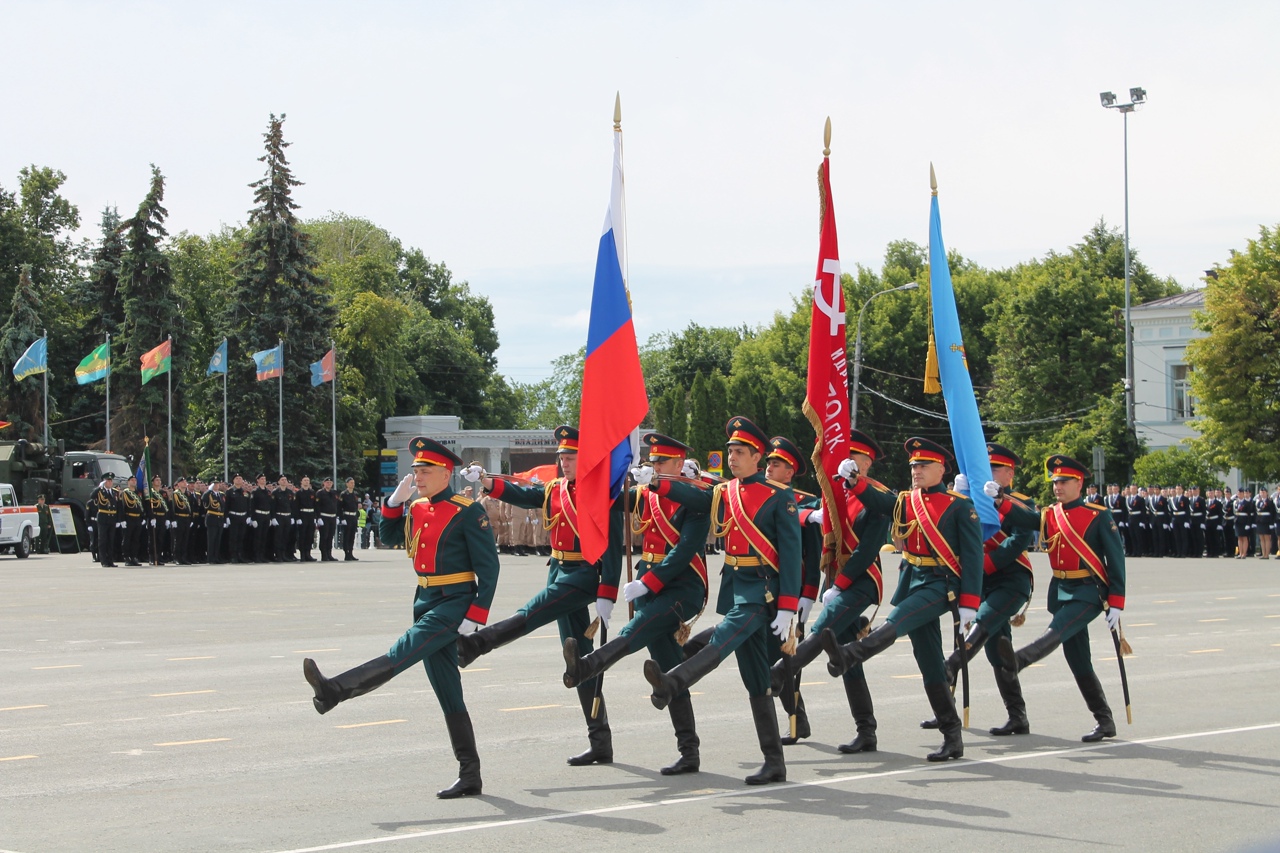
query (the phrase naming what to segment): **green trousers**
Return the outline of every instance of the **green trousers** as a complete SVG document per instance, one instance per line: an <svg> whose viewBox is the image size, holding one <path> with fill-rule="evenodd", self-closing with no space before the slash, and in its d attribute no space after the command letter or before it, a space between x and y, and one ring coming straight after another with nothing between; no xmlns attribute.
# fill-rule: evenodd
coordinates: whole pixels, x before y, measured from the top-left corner
<svg viewBox="0 0 1280 853"><path fill-rule="evenodd" d="M1008 621L1027 604L1032 592L1031 574L1021 569L1010 569L984 577L982 602L977 613L976 621L982 625L989 635L985 645L986 656L992 666L999 667L1003 665L997 651L999 637L1004 637L1012 641L1012 631Z"/></svg>
<svg viewBox="0 0 1280 853"><path fill-rule="evenodd" d="M731 653L736 655L740 676L751 698L764 697L770 690L770 658L768 638L772 617L768 606L761 604L736 603L714 630L707 647L717 648L721 662Z"/></svg>
<svg viewBox="0 0 1280 853"><path fill-rule="evenodd" d="M810 629L812 634L819 635L827 628L831 628L842 645L856 640L859 628L859 619L866 610L880 600L880 590L869 575L863 574L846 589L841 591L820 613ZM843 677L844 681L851 684L866 681L863 666L861 661L847 670Z"/></svg>
<svg viewBox="0 0 1280 853"><path fill-rule="evenodd" d="M413 609L415 622L390 648L387 655L395 665L395 675L399 674L418 662L422 662L444 714L466 712L457 657L458 629L469 608L472 598L469 585L460 583L456 588L448 587L418 588Z"/></svg>
<svg viewBox="0 0 1280 853"><path fill-rule="evenodd" d="M1088 626L1102 611L1100 605L1087 601L1070 601L1059 604L1053 611L1053 616L1049 628L1059 632L1062 638L1062 647L1065 658L1073 675L1079 677L1093 674Z"/></svg>
<svg viewBox="0 0 1280 853"><path fill-rule="evenodd" d="M597 598L599 578L597 570L589 566L564 566L553 558L550 562L546 587L532 598L518 611L527 618L521 636L527 635L537 628L556 620L559 630L561 644L570 637L576 639L580 654L585 656L593 650L593 641L584 635L591 621L589 607ZM595 678L583 683L595 686Z"/></svg>
<svg viewBox="0 0 1280 853"><path fill-rule="evenodd" d="M945 577L912 566L907 592L885 620L893 625L899 636L905 634L910 638L914 655L926 687L947 683L939 619L950 614L947 596L949 584Z"/></svg>
<svg viewBox="0 0 1280 853"><path fill-rule="evenodd" d="M634 617L619 630L617 636L629 640L628 655L647 647L650 656L666 672L683 662L683 652L674 635L681 624L696 615L703 606L704 589L700 580L689 570L687 578L681 576L657 593L650 593L637 600Z"/></svg>

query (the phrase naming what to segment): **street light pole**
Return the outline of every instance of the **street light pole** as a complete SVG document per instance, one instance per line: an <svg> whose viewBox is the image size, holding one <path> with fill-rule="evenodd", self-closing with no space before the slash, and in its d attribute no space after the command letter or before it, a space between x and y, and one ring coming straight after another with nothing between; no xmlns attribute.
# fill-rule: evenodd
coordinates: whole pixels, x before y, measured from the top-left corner
<svg viewBox="0 0 1280 853"><path fill-rule="evenodd" d="M855 339L854 372L850 393L851 428L856 430L858 415L858 401L862 361L862 323L867 307L876 297L892 292L913 290L918 288L918 283L910 282L903 285L874 293L863 304L859 314Z"/></svg>
<svg viewBox="0 0 1280 853"><path fill-rule="evenodd" d="M1134 383L1132 349L1130 249L1127 116L1148 99L1146 91L1140 87L1131 87L1130 92L1130 103L1120 105L1112 92L1099 93L1103 108L1119 110L1123 118L1123 165L1124 187L1124 283L1125 401L1126 428L1131 434L1134 429Z"/></svg>

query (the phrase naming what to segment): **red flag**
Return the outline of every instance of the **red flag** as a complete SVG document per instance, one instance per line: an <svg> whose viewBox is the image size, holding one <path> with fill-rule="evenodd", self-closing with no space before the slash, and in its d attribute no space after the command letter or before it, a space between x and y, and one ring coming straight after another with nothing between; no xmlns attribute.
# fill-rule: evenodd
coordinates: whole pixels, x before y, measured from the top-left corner
<svg viewBox="0 0 1280 853"><path fill-rule="evenodd" d="M813 298L806 392L803 410L817 433L812 460L821 489L825 511L823 525L827 545L823 554L824 568L833 558L838 568L847 558L843 501L836 498L835 481L838 466L848 455L850 424L845 300L841 284L836 226L829 180L829 161L825 156L819 170L821 225L820 244Z"/></svg>

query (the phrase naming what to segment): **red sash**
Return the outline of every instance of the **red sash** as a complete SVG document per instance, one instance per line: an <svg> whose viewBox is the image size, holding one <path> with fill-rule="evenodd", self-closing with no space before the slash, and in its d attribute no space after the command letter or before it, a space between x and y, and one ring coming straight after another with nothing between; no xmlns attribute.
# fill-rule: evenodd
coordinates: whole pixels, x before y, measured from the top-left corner
<svg viewBox="0 0 1280 853"><path fill-rule="evenodd" d="M852 554L857 547L860 540L854 530L854 526L857 516L861 512L863 505L859 498L851 493L848 493L846 501L845 516L847 523L842 526L844 543L848 554Z"/></svg>
<svg viewBox="0 0 1280 853"><path fill-rule="evenodd" d="M441 535L462 507L450 500L432 504L428 498L420 498L410 504L405 514L406 534L406 553L413 563L415 570L418 574L434 574L436 570L436 557Z"/></svg>
<svg viewBox="0 0 1280 853"><path fill-rule="evenodd" d="M750 546L757 552L764 561L777 571L779 564L779 557L776 549L762 531L757 527L743 503L742 490L742 480L734 479L723 486L727 498L726 507L730 521L737 526Z"/></svg>
<svg viewBox="0 0 1280 853"><path fill-rule="evenodd" d="M574 536L578 537L578 512L569 488L569 480L561 478L557 481L559 485L558 495L559 511L557 518L561 516L574 532Z"/></svg>
<svg viewBox="0 0 1280 853"><path fill-rule="evenodd" d="M988 539L984 545L984 551L990 553L997 549L999 545L1006 541L1009 537L1004 531L999 530ZM1027 553L1023 550L1014 562L1020 566L1031 572L1033 568Z"/></svg>
<svg viewBox="0 0 1280 853"><path fill-rule="evenodd" d="M1053 505L1052 511L1058 534L1076 554L1081 562L1101 580L1104 584L1108 583L1106 572L1102 561L1096 553L1089 547L1081 533L1076 530L1061 503ZM1090 512L1089 518L1090 522L1096 515Z"/></svg>
<svg viewBox="0 0 1280 853"><path fill-rule="evenodd" d="M649 512L654 524L654 528L662 537L670 547L675 547L680 537L680 533L661 509L661 499L653 491L646 489ZM704 607L706 602L709 588L708 570L703 556L697 552L691 559L690 564L704 585Z"/></svg>
<svg viewBox="0 0 1280 853"><path fill-rule="evenodd" d="M959 577L961 573L959 557L948 543L938 527L938 520L930 514L928 502L924 500L921 489L913 489L910 494L910 507L918 523L921 534L939 559L943 561L950 570ZM950 505L948 503L939 514L939 519Z"/></svg>

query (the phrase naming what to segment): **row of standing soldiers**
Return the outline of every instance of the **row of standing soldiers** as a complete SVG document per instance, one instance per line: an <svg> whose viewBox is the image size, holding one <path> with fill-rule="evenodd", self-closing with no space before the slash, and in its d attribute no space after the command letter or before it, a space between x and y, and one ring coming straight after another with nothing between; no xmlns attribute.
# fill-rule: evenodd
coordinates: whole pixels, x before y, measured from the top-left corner
<svg viewBox="0 0 1280 853"><path fill-rule="evenodd" d="M876 721L862 664L904 636L910 640L934 717L921 726L938 729L945 740L929 761L961 758L963 746L954 688L967 663L984 646L1009 717L991 735L1020 735L1031 731L1018 673L1060 647L1095 723L1084 742L1116 736L1115 722L1090 658L1088 624L1103 613L1117 645L1125 592L1124 554L1119 533L1106 507L1083 499L1084 466L1060 454L1044 463L1058 502L1042 512L1027 496L1010 492L1017 456L997 445L988 445L994 478L971 498L961 476L952 491L942 481L951 453L925 438L907 440L913 489L895 494L866 475L882 451L872 438L854 429L835 493L819 504L788 485L804 468L804 455L785 437L770 438L744 416L726 424L728 465L734 479L713 483L699 477L686 445L654 432L643 436L652 466L631 469L633 483L609 507L607 542L579 535L591 529L579 511L578 430L564 425L555 430L562 476L543 487L525 485L469 465L462 475L499 501L541 512L553 542L546 585L511 616L488 622L500 566L489 517L480 505L448 487L459 457L425 436L410 441L413 469L388 500L381 521L382 540L404 545L417 577L412 626L382 656L328 678L310 658L302 666L319 714L370 691L418 663L423 663L442 710L459 771L456 782L436 794L444 799L481 794L480 760L458 670L554 621L560 629L566 688L576 689L586 724L588 749L567 759L571 767L611 763L615 755L601 676L632 653L648 652L643 669L654 707L669 711L679 756L662 775L699 772L701 756L690 689L732 654L736 658L765 765L744 780L753 786L787 780L783 746L811 735L799 690L802 666L826 652L828 673L843 678L858 736L841 753L876 751ZM1049 627L1031 643L1015 650L1011 637L1032 595L1032 566L1025 552L1038 532L1050 558ZM709 585L704 552L708 529L725 543L716 610L723 619L694 637L691 630L707 605ZM881 624L868 631L884 594L879 553L888 533L904 556L890 612ZM624 528L640 534L643 549L636 578L621 583ZM816 551L833 546L849 555L822 580ZM1001 526L985 540L975 501L991 501ZM635 612L611 639L607 634L619 594ZM945 658L939 621L951 613L957 651ZM840 516L844 549L823 533L826 512ZM780 695L791 723L789 738L781 738L774 701ZM809 637L799 640L810 611L819 613Z"/></svg>
<svg viewBox="0 0 1280 853"><path fill-rule="evenodd" d="M136 477L129 477L123 488L116 488L113 475L107 474L90 498L85 512L93 558L105 567L114 567L118 559L126 566L175 564L179 565L316 561L311 553L318 537L321 562L332 562L335 539L349 561L358 560L352 553L358 533L359 498L352 478L348 479L345 492L334 491L332 478L326 477L319 491L312 488L309 477L304 476L296 487L283 475L270 485L261 473L252 487L238 474L231 484L216 480L211 483L179 477L171 489L154 476L149 489L138 490Z"/></svg>
<svg viewBox="0 0 1280 853"><path fill-rule="evenodd" d="M1235 498L1223 490L1213 488L1153 487L1145 488L1132 485L1124 488L1111 484L1105 497L1098 496L1094 487L1089 499L1105 505L1111 513L1124 540L1126 556L1167 557L1244 557L1248 555L1269 556L1280 513L1274 500L1261 488L1255 497L1248 489L1239 489Z"/></svg>

